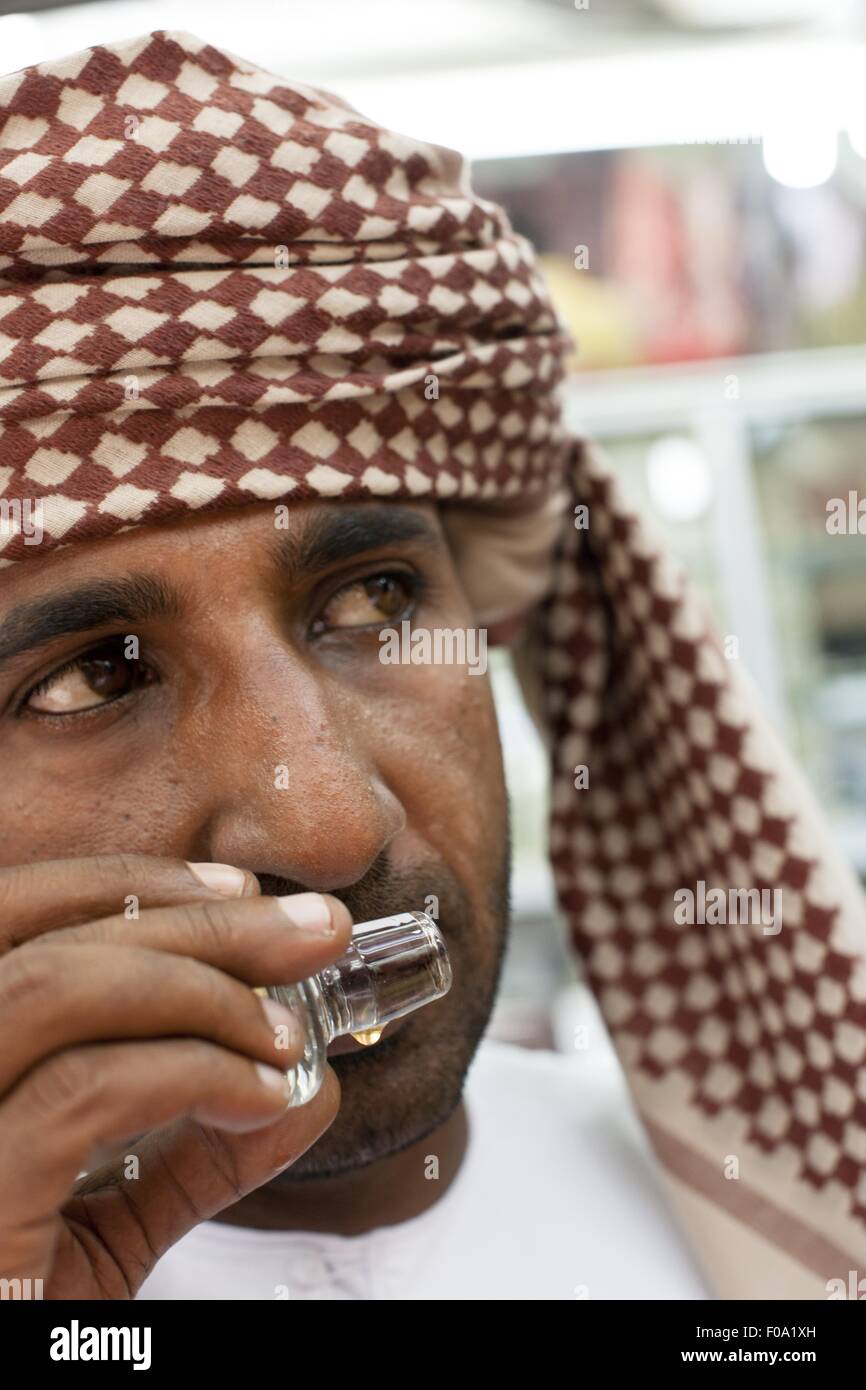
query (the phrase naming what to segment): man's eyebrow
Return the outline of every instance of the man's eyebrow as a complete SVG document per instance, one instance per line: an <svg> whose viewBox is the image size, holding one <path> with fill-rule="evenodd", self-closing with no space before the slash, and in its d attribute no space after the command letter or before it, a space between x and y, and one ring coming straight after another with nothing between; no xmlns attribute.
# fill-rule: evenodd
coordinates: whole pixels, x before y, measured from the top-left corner
<svg viewBox="0 0 866 1390"><path fill-rule="evenodd" d="M0 666L63 636L84 633L110 623L139 623L154 618L177 617L180 611L180 597L163 579L145 575L133 575L115 580L94 581L64 593L27 601L14 607L0 625ZM300 539L286 534L277 544L274 555L279 567L293 579L305 572L320 570L334 563L394 543L418 542L437 547L445 543L429 520L413 510L393 503L317 517Z"/></svg>
<svg viewBox="0 0 866 1390"><path fill-rule="evenodd" d="M115 580L94 581L67 592L21 603L12 609L0 626L0 665L60 637L88 631L109 623L120 622L135 623L157 618L177 616L180 608L179 597L171 587L159 578L143 575L133 575Z"/></svg>
<svg viewBox="0 0 866 1390"><path fill-rule="evenodd" d="M431 522L419 513L396 504L385 504L380 506L359 508L316 517L301 537L286 535L278 541L273 553L277 565L293 581L304 573L322 570L330 565L387 545L419 541L428 546L442 547L446 543Z"/></svg>

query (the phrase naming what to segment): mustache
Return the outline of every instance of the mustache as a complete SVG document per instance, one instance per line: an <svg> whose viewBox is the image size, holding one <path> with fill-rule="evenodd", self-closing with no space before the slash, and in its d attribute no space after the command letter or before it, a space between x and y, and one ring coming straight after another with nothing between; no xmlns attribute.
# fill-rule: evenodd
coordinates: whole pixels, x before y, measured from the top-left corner
<svg viewBox="0 0 866 1390"><path fill-rule="evenodd" d="M356 924L406 911L425 911L431 914L448 937L459 937L467 928L471 917L468 897L452 873L441 863L429 867L397 872L383 854L376 859L363 877L349 887L322 889L345 904ZM285 896L310 891L309 886L297 881L270 874L256 874L262 894L268 896Z"/></svg>

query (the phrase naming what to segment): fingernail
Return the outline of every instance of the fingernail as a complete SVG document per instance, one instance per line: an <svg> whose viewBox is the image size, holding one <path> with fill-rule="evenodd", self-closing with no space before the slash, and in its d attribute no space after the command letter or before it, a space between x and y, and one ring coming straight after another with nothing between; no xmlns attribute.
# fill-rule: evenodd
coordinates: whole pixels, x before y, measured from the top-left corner
<svg viewBox="0 0 866 1390"><path fill-rule="evenodd" d="M286 1074L278 1069L262 1063L255 1063L256 1070L263 1084L270 1089L280 1091L287 1100L290 1096L291 1092L289 1080Z"/></svg>
<svg viewBox="0 0 866 1390"><path fill-rule="evenodd" d="M296 927L302 930L325 934L333 934L333 927L329 906L321 894L310 892L277 898L282 911Z"/></svg>
<svg viewBox="0 0 866 1390"><path fill-rule="evenodd" d="M274 1031L276 1049L286 1051L300 1040L301 1032L298 1022L289 1008L270 998L264 998L262 1002L263 1011L270 1025Z"/></svg>
<svg viewBox="0 0 866 1390"><path fill-rule="evenodd" d="M192 863L187 861L191 872L209 889L230 897L238 897L243 894L246 883L246 875L243 871L233 866L220 863Z"/></svg>

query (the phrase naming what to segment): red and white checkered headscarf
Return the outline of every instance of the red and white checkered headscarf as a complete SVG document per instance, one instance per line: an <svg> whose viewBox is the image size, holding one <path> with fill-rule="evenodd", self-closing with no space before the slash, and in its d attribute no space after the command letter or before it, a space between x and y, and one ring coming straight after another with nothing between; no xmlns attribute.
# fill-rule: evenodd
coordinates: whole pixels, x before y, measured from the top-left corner
<svg viewBox="0 0 866 1390"><path fill-rule="evenodd" d="M600 462L562 429L556 392L569 346L529 246L498 207L473 195L459 155L379 128L332 95L277 78L185 34L157 33L0 78L0 501L42 502L43 544L34 546L8 522L0 531L0 566L33 561L52 548L203 511L285 499L394 497L439 500L453 524L483 619L548 589L526 643L551 740L554 776L551 849L562 906L681 1214L711 1281L723 1297L826 1297L826 1282L866 1266L866 911L854 877L835 851L809 794L761 718L746 680L725 659L682 577L650 549ZM776 936L745 924L677 925L674 893L711 888L783 890L784 926ZM477 563L468 508L496 564ZM588 531L570 524L576 503L589 506ZM575 789L574 768L588 766L590 787ZM504 517L519 518L511 556Z"/></svg>

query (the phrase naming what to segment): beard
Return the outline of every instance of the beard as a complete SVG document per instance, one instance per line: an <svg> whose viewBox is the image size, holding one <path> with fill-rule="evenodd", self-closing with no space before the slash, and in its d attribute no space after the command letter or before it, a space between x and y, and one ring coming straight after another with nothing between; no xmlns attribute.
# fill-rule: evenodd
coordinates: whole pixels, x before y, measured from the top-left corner
<svg viewBox="0 0 866 1390"><path fill-rule="evenodd" d="M506 814L500 837L497 865L481 904L474 901L441 859L397 873L382 854L361 881L344 890L328 890L348 907L356 924L409 910L423 910L433 897L437 906L432 913L444 936L452 968L454 981L448 995L405 1019L396 1034L365 1050L332 1057L329 1061L341 1084L341 1105L335 1121L313 1146L268 1186L276 1187L353 1172L412 1146L443 1125L459 1104L468 1070L489 1021L499 984L509 922L510 834ZM268 875L258 875L263 894L282 896L307 890L304 885Z"/></svg>

